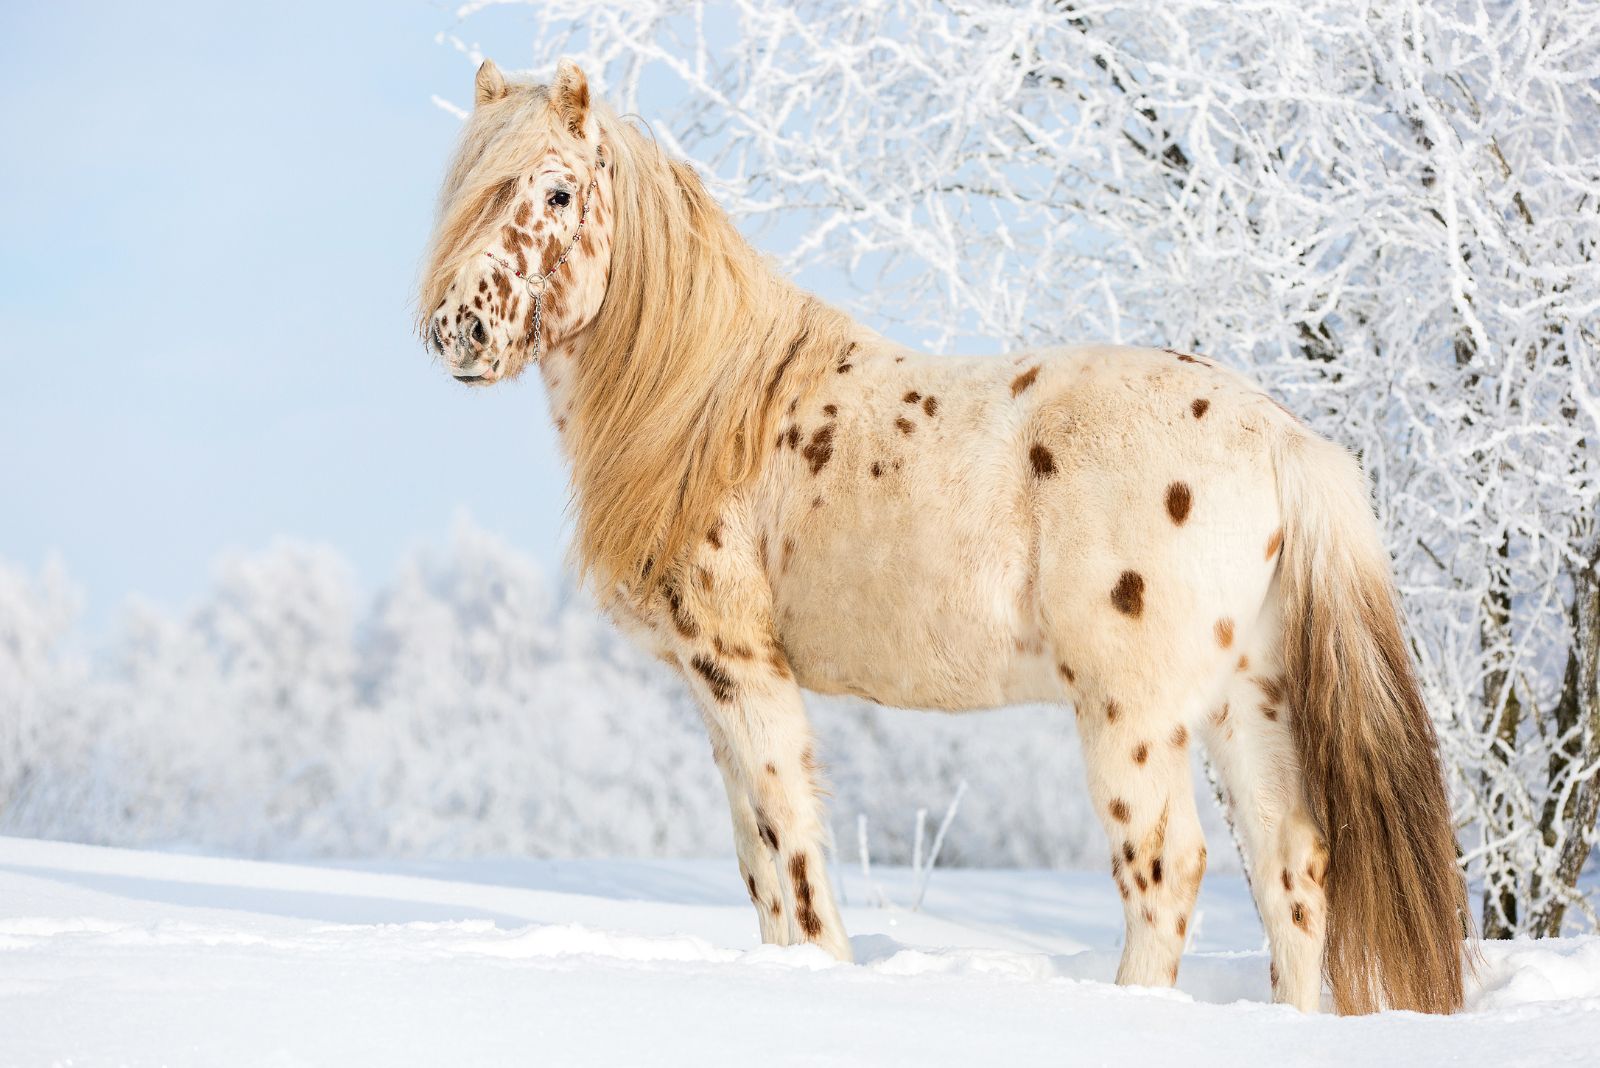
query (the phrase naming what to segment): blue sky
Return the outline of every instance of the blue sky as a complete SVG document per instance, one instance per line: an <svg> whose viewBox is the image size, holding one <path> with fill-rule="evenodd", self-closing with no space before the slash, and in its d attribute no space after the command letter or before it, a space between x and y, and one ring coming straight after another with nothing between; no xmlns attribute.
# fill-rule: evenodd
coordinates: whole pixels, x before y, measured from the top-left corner
<svg viewBox="0 0 1600 1068"><path fill-rule="evenodd" d="M218 553L264 547L280 536L334 545L369 583L381 578L418 542L440 541L460 510L553 566L561 560L565 484L536 380L472 392L450 383L409 333L410 297L438 182L458 125L429 96L469 101L472 66L433 35L454 25L447 6L412 0L331 3L7 4L0 35L0 322L0 561L33 570L55 551L89 596L88 620L102 624L131 593L181 605L203 589ZM519 15L474 18L470 35L512 67L529 55L531 30Z"/></svg>

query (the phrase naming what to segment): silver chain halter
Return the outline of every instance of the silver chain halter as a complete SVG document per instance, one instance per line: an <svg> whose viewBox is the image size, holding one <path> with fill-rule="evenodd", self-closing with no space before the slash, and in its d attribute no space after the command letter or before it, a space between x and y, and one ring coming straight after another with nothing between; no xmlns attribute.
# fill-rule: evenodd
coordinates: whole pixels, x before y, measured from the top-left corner
<svg viewBox="0 0 1600 1068"><path fill-rule="evenodd" d="M550 269L537 277L532 277L514 267L499 256L486 250L483 254L529 285L533 298L533 324L526 337L532 339L533 346L532 359L536 364L539 360L542 337L542 297L548 281L565 262L581 237L593 195L596 190L599 172L606 167L605 159L602 154L598 158L590 184L585 193L577 226L572 237Z"/></svg>

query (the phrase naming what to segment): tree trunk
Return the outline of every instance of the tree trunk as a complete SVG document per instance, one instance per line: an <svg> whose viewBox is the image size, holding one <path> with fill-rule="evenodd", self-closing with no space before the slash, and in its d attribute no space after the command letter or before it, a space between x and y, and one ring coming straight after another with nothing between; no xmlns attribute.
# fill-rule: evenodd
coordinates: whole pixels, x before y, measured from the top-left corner
<svg viewBox="0 0 1600 1068"><path fill-rule="evenodd" d="M1483 688L1483 700L1494 743L1490 758L1508 766L1515 751L1523 712L1514 683L1503 663L1504 649L1510 645L1511 596L1509 590L1509 537L1503 536L1499 549L1500 569L1491 572L1489 589L1484 607L1482 648L1485 656L1496 664L1486 675ZM1496 864L1486 865L1481 929L1485 938L1505 939L1517 934L1519 892L1513 877L1499 874ZM1508 828L1516 821L1516 813L1503 802L1494 812L1499 824L1496 833ZM1486 788L1493 789L1492 778L1485 773L1483 781Z"/></svg>
<svg viewBox="0 0 1600 1068"><path fill-rule="evenodd" d="M1573 569L1572 639L1561 694L1554 716L1556 736L1563 740L1551 755L1548 773L1550 792L1542 813L1540 832L1547 846L1560 849L1552 879L1556 885L1546 888L1540 908L1530 919L1530 933L1547 938L1559 936L1566 909L1575 892L1578 877L1593 847L1596 818L1600 810L1600 687L1600 537L1596 538L1587 566ZM1562 802L1561 792L1569 779L1577 779Z"/></svg>

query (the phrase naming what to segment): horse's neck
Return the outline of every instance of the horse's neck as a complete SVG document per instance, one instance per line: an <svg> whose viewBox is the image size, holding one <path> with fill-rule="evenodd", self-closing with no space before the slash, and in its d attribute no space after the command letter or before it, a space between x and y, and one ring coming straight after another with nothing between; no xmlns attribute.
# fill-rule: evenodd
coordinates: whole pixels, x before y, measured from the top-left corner
<svg viewBox="0 0 1600 1068"><path fill-rule="evenodd" d="M582 359L587 330L549 347L537 364L545 389L550 416L565 449L579 406L576 402L576 362ZM852 320L847 335L847 340L873 348L883 348L884 340L878 333ZM789 295L792 300L807 299L805 294L796 289Z"/></svg>
<svg viewBox="0 0 1600 1068"><path fill-rule="evenodd" d="M565 450L574 410L575 362L581 358L582 338L565 339L550 348L540 359L538 366L545 388L551 418Z"/></svg>

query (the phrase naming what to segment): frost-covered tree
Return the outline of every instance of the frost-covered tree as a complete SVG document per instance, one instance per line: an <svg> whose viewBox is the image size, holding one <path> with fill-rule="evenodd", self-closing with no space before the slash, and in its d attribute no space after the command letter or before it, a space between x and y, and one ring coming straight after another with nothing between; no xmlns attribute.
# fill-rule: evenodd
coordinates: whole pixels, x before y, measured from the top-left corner
<svg viewBox="0 0 1600 1068"><path fill-rule="evenodd" d="M1600 444L1600 6L1593 0L1301 0L1118 2L1047 0L749 0L720 4L667 0L534 0L527 9L533 74L572 54L621 111L642 113L665 148L697 161L749 233L807 279L843 271L854 285L853 310L934 344L1029 345L1101 338L1200 350L1249 368L1317 429L1359 451L1371 474L1458 802L1465 864L1483 886L1485 932L1549 934L1596 914L1575 883L1593 848L1600 785L1600 617L1596 507ZM448 38L477 62L481 49L466 40L491 2L467 3Z"/></svg>
<svg viewBox="0 0 1600 1068"><path fill-rule="evenodd" d="M51 562L36 579L0 565L0 818L11 820L39 820L60 807L65 799L56 794L51 769L80 760L88 733L81 725L93 696L90 690L88 664L70 645L71 629L79 610L80 596L67 580L60 562Z"/></svg>

